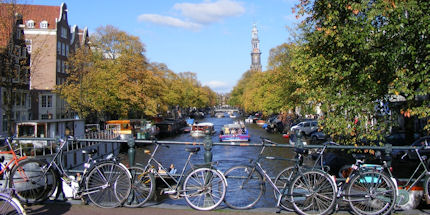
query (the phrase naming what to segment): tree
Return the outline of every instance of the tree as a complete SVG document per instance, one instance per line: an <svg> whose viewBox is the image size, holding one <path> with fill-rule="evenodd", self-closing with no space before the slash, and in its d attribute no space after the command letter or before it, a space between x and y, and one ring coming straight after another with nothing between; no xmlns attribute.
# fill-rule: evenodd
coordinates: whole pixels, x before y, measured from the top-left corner
<svg viewBox="0 0 430 215"><path fill-rule="evenodd" d="M15 104L21 104L22 100L18 91L20 89L29 91L29 56L26 48L22 25L23 24L22 15L18 12L22 12L22 8L18 5L16 1L0 1L0 75L0 89L3 88L1 97L2 103L1 108L2 108L6 117L7 125L7 133L9 136L13 136L13 128L15 116L13 110Z"/></svg>
<svg viewBox="0 0 430 215"><path fill-rule="evenodd" d="M325 111L325 127L334 137L338 137L347 144L353 144L365 139L367 144L370 140L375 140L388 133L389 129L388 125L393 124L393 119L388 115L375 111L375 107L378 102L388 102L391 95L404 93L409 101L416 100L418 95L428 95L428 85L420 82L429 78L428 65L428 39L428 30L422 30L428 23L429 2L420 1L400 1L378 0L347 1L339 0L332 1L322 0L311 1L301 0L298 5L299 13L307 17L301 27L303 34L303 42L294 62L295 68L302 77L303 83L309 99L321 104L321 108ZM428 104L424 103L408 102L418 104L415 114L424 113L428 108Z"/></svg>
<svg viewBox="0 0 430 215"><path fill-rule="evenodd" d="M159 77L149 70L148 63L144 55L144 47L137 37L129 35L112 26L106 26L104 27L99 27L91 38L92 47L90 52L84 50L85 47L73 55L70 59L70 68L69 72L70 76L66 82L58 88L58 92L63 96L74 110L76 110L83 118L93 111L104 113L110 116L124 118L150 116L157 113L158 93L163 86Z"/></svg>

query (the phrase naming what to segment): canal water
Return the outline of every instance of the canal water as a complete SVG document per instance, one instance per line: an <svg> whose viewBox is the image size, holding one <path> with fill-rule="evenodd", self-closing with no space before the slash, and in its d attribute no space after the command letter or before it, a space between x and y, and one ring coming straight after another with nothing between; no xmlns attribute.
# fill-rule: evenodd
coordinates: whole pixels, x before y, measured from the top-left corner
<svg viewBox="0 0 430 215"><path fill-rule="evenodd" d="M219 161L217 168L223 172L233 166L241 164L249 164L250 159L256 159L262 147L248 146L213 146L212 150L213 156L213 161ZM186 147L193 147L189 145L169 145L169 147L160 147L155 156L157 160L162 162L163 166L168 168L172 163L177 170L177 173L180 173L186 161L188 154L185 150ZM256 124L246 124L248 131L251 136L251 143L260 143L260 137L265 137L277 143L288 144L288 140L283 138L281 134L272 134L267 132L260 126ZM231 118L227 116L223 118L208 117L196 121L201 122L213 122L216 133L211 137L214 143L219 142L219 133L223 125L232 123L240 118ZM273 178L282 170L288 166L294 165L290 162L275 160L263 160L261 163L269 175ZM289 148L284 148L266 147L264 154L268 156L276 156L290 158L294 157L294 152ZM265 195L255 207L275 207L275 200L273 196L273 191L270 185L266 184L266 191ZM203 142L205 138L194 138L188 133L184 133L171 137L158 139L164 141L197 142ZM149 156L143 152L146 149L153 151L154 145L142 147L136 148L136 163L146 164ZM198 146L201 148L200 152L192 157L191 162L194 164L204 163L204 153L205 151L203 146ZM185 200L172 200L165 198L162 203L181 205L186 205Z"/></svg>

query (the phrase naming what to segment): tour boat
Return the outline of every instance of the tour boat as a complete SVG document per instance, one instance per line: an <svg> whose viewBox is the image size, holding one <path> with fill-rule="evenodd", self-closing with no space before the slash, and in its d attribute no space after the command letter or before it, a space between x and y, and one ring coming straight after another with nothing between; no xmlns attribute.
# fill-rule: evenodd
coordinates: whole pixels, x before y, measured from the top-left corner
<svg viewBox="0 0 430 215"><path fill-rule="evenodd" d="M224 125L219 136L220 141L223 142L245 142L250 141L250 136L244 124L242 123L235 123L233 124L228 124Z"/></svg>
<svg viewBox="0 0 430 215"><path fill-rule="evenodd" d="M204 123L194 123L191 128L190 135L193 137L204 137L206 134L206 130L210 130L209 131L211 135L215 133L214 128L214 124L212 123L206 122L202 122Z"/></svg>

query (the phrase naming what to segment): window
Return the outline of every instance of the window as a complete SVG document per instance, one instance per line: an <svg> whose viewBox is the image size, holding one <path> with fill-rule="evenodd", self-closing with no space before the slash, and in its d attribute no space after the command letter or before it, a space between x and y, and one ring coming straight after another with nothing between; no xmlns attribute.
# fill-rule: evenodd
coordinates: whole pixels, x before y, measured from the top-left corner
<svg viewBox="0 0 430 215"><path fill-rule="evenodd" d="M43 120L49 119L49 114L42 114L41 117L42 121Z"/></svg>
<svg viewBox="0 0 430 215"><path fill-rule="evenodd" d="M57 44L57 54L60 54L61 52L61 42L58 41Z"/></svg>
<svg viewBox="0 0 430 215"><path fill-rule="evenodd" d="M67 29L65 27L61 27L61 37L67 39Z"/></svg>
<svg viewBox="0 0 430 215"><path fill-rule="evenodd" d="M47 29L48 27L48 22L45 20L40 23L40 28Z"/></svg>
<svg viewBox="0 0 430 215"><path fill-rule="evenodd" d="M41 98L42 98L41 101L41 106L44 107L52 107L52 95L42 95Z"/></svg>
<svg viewBox="0 0 430 215"><path fill-rule="evenodd" d="M56 71L59 72L61 72L61 69L60 71L61 67L60 64L61 66L61 62L58 58L57 60L56 67Z"/></svg>
<svg viewBox="0 0 430 215"><path fill-rule="evenodd" d="M61 47L62 55L65 56L66 54L65 50L66 52L65 43L62 43L62 49Z"/></svg>
<svg viewBox="0 0 430 215"><path fill-rule="evenodd" d="M30 39L26 39L25 42L28 53L31 53L32 49L32 40Z"/></svg>
<svg viewBox="0 0 430 215"><path fill-rule="evenodd" d="M65 56L68 57L69 49L69 45L66 45Z"/></svg>
<svg viewBox="0 0 430 215"><path fill-rule="evenodd" d="M27 28L34 28L34 21L33 20L29 20L28 22L27 20Z"/></svg>

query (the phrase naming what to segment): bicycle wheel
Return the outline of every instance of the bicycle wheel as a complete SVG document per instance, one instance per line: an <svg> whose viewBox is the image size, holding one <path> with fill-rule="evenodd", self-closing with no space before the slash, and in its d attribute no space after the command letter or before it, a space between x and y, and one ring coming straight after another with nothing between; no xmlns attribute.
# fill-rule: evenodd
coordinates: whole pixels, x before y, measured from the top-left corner
<svg viewBox="0 0 430 215"><path fill-rule="evenodd" d="M18 199L25 204L29 204L38 203L45 201L48 197L49 190L56 186L57 182L53 170L45 171L43 168L46 163L40 160L34 159L28 159L21 161L18 165L14 167L11 173L9 183L10 188L13 188Z"/></svg>
<svg viewBox="0 0 430 215"><path fill-rule="evenodd" d="M96 164L89 172L86 178L86 192L88 192L88 197L92 203L99 207L106 208L112 208L120 206L127 198L129 196L131 188L131 182L130 175L127 169L119 164L112 162L108 161Z"/></svg>
<svg viewBox="0 0 430 215"><path fill-rule="evenodd" d="M292 181L289 189L289 193L294 210L299 214L305 215L310 214L318 214L323 215L331 213L335 205L336 199L336 186L334 182L328 174L322 171L316 170L310 170L305 172L299 173L297 175Z"/></svg>
<svg viewBox="0 0 430 215"><path fill-rule="evenodd" d="M396 187L391 178L380 172L370 170L368 171L364 171L352 176L346 190L346 196L348 200L349 204L353 211L359 214L372 215L386 214L390 214L395 205L396 201Z"/></svg>
<svg viewBox="0 0 430 215"><path fill-rule="evenodd" d="M215 209L223 200L225 196L226 192L226 185L225 178L223 174L213 169L207 168L199 168L191 172L185 179L183 186L183 191L185 199L188 205L194 209L199 210L205 211Z"/></svg>
<svg viewBox="0 0 430 215"><path fill-rule="evenodd" d="M262 196L264 192L265 186L261 173L254 169L250 166L235 166L225 171L225 176L228 185L226 195L224 199L225 204L229 207L235 209L248 209L254 206L259 201Z"/></svg>
<svg viewBox="0 0 430 215"><path fill-rule="evenodd" d="M279 190L283 196L283 197L280 201L280 205L283 209L287 211L292 212L294 211L293 206L290 201L285 194L288 192L288 189L291 182L294 177L294 175L295 167L291 166L281 171L276 177L274 181L274 183ZM278 200L280 193L278 193L275 189L274 192L274 196L276 200Z"/></svg>
<svg viewBox="0 0 430 215"><path fill-rule="evenodd" d="M131 180L131 190L130 194L124 204L125 207L130 207L134 208L136 207L140 207L148 201L152 197L155 192L155 178L153 174L149 172L145 172L144 168L138 166L134 166L129 168L132 177Z"/></svg>
<svg viewBox="0 0 430 215"><path fill-rule="evenodd" d="M17 199L15 199L8 195L3 193L0 193L0 215L24 215L26 214L25 211Z"/></svg>

